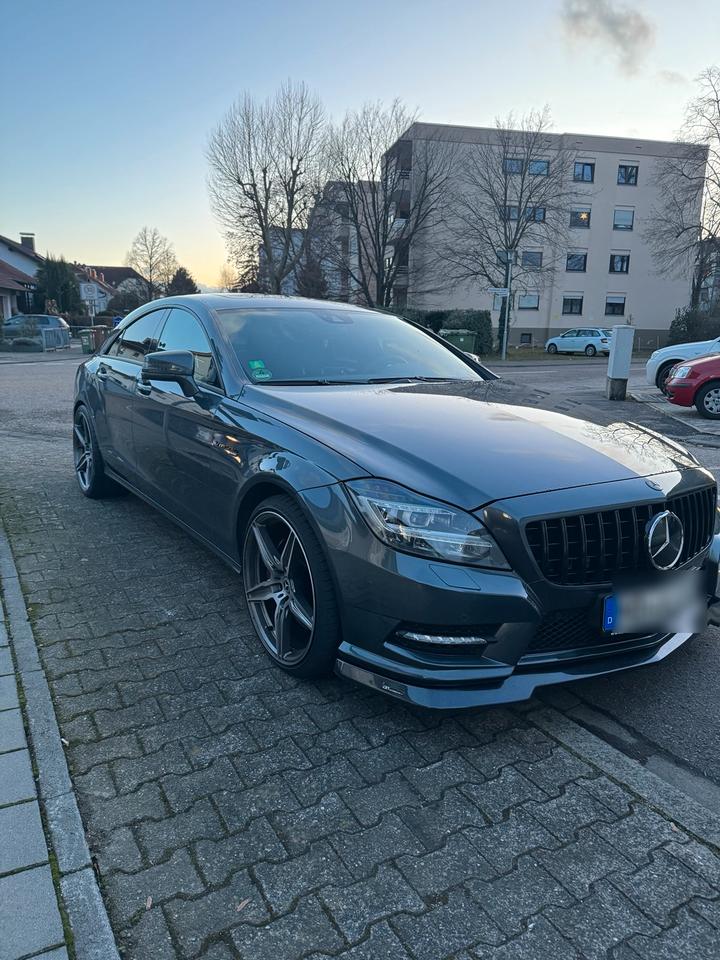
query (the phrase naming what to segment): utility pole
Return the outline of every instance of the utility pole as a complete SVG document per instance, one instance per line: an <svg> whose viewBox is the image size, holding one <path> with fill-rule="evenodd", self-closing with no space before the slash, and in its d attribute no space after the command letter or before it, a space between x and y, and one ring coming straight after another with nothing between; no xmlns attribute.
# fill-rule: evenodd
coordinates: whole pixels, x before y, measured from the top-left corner
<svg viewBox="0 0 720 960"><path fill-rule="evenodd" d="M503 333L501 357L505 361L507 357L507 350L509 329L512 293L512 259L514 252L513 250L506 250L506 265L507 281L506 285L507 289L505 316L505 321Z"/></svg>

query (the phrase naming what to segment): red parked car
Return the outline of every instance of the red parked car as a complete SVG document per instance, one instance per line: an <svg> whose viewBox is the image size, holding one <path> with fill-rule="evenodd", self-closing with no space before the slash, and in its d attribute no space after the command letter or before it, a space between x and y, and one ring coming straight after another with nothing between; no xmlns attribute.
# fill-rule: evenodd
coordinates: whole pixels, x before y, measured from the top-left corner
<svg viewBox="0 0 720 960"><path fill-rule="evenodd" d="M702 416L712 419L720 419L720 356L714 355L681 362L672 368L666 383L666 394L671 403L687 407L694 405Z"/></svg>

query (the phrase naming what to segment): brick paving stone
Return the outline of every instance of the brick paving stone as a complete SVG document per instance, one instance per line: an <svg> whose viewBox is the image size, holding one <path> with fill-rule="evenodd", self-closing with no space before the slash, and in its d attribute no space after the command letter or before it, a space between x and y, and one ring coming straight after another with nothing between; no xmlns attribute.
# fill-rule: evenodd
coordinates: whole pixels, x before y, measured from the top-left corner
<svg viewBox="0 0 720 960"><path fill-rule="evenodd" d="M382 864L373 876L344 887L331 886L320 891L319 898L326 906L334 921L349 941L356 941L363 936L367 927L379 920L401 912L421 913L425 908L424 902L396 868L389 864Z"/></svg>
<svg viewBox="0 0 720 960"><path fill-rule="evenodd" d="M182 754L183 765L179 758L174 770L162 771L176 775L163 776L160 783L172 811L177 812L188 809L196 800L218 793L241 791L243 785L234 766L228 758L219 758L205 768L193 772ZM181 753L179 745L176 749Z"/></svg>
<svg viewBox="0 0 720 960"><path fill-rule="evenodd" d="M158 905L179 895L187 897L203 892L205 887L185 849L172 855L169 860L159 865L131 874L118 872L106 879L105 886L110 895L111 909L115 921L123 928L134 915L147 909L146 904L150 897L152 903Z"/></svg>
<svg viewBox="0 0 720 960"><path fill-rule="evenodd" d="M481 783L485 778L461 754L455 751L449 751L443 758L427 765L402 768L403 775L426 800L439 800L445 791L450 787L465 783Z"/></svg>
<svg viewBox="0 0 720 960"><path fill-rule="evenodd" d="M427 848L434 849L444 843L446 837L466 827L483 827L486 822L485 817L476 805L456 788L449 788L441 800L433 803L426 803L413 807L406 807L398 811L398 814L412 831L421 839Z"/></svg>
<svg viewBox="0 0 720 960"><path fill-rule="evenodd" d="M464 890L457 890L449 893L445 902L434 907L422 916L401 916L393 919L391 925L404 943L418 960L438 960L479 943L489 945L500 944L504 938L503 934L481 907L476 904Z"/></svg>
<svg viewBox="0 0 720 960"><path fill-rule="evenodd" d="M410 956L401 942L384 920L372 926L368 939L336 955L344 960L410 960ZM306 960L327 960L327 954L314 953Z"/></svg>
<svg viewBox="0 0 720 960"><path fill-rule="evenodd" d="M499 871L506 871L512 868L515 860L522 854L537 849L552 850L559 846L559 842L536 820L523 807L511 813L506 822L482 829L470 829L465 833L484 857Z"/></svg>
<svg viewBox="0 0 720 960"><path fill-rule="evenodd" d="M473 951L475 956L484 960L545 960L550 957L554 960L586 960L542 915L530 922L521 935L494 950L483 949Z"/></svg>
<svg viewBox="0 0 720 960"><path fill-rule="evenodd" d="M187 810L170 817L139 823L135 831L140 844L151 862L156 862L164 858L170 851L178 849L195 841L210 839L216 840L225 835L225 830L216 811L208 799L199 801Z"/></svg>
<svg viewBox="0 0 720 960"><path fill-rule="evenodd" d="M482 783L465 783L460 788L461 792L473 801L487 818L494 823L503 819L507 811L527 800L543 801L547 797L537 786L517 771L514 767L510 766L503 769L496 778Z"/></svg>
<svg viewBox="0 0 720 960"><path fill-rule="evenodd" d="M138 757L142 755L142 749L136 735L132 734L106 738L95 743L91 743L75 746L72 751L70 761L72 773L86 773L94 766L114 759Z"/></svg>
<svg viewBox="0 0 720 960"><path fill-rule="evenodd" d="M586 896L592 884L598 880L616 872L631 869L631 863L601 837L590 829L578 830L578 839L555 851L537 850L534 855L565 887L568 891L579 898Z"/></svg>
<svg viewBox="0 0 720 960"><path fill-rule="evenodd" d="M0 878L0 956L5 960L13 960L64 944L64 935L50 868L45 865ZM19 904L32 905L32 923L28 923L28 912L18 909Z"/></svg>
<svg viewBox="0 0 720 960"><path fill-rule="evenodd" d="M37 864L48 862L48 853L39 808L37 801L33 801L0 808L0 874L8 873Z"/></svg>
<svg viewBox="0 0 720 960"><path fill-rule="evenodd" d="M118 937L118 944L122 949L124 960L177 960L177 953L161 907L153 907L144 912L133 926L122 931Z"/></svg>
<svg viewBox="0 0 720 960"><path fill-rule="evenodd" d="M301 951L308 954L317 951L334 954L346 945L315 898L311 897L302 900L292 912L259 927L244 924L232 930L232 940L242 960L277 960L299 956Z"/></svg>
<svg viewBox="0 0 720 960"><path fill-rule="evenodd" d="M0 646L0 677L10 675L14 675L15 670L9 647L5 646Z"/></svg>
<svg viewBox="0 0 720 960"><path fill-rule="evenodd" d="M107 799L117 796L118 792L112 778L109 764L98 764L90 769L86 774L76 774L73 779L73 784L77 793L103 799Z"/></svg>
<svg viewBox="0 0 720 960"><path fill-rule="evenodd" d="M720 932L720 898L712 901L700 900L695 900L691 901L691 907L694 913L698 914Z"/></svg>
<svg viewBox="0 0 720 960"><path fill-rule="evenodd" d="M598 822L593 826L593 830L613 845L618 851L638 865L648 863L653 850L665 843L682 839L683 835L673 828L671 823L644 805L637 804L630 815L613 823L607 824Z"/></svg>
<svg viewBox="0 0 720 960"><path fill-rule="evenodd" d="M345 790L341 794L347 804L361 823L366 826L376 823L382 813L408 806L417 806L420 802L419 796L409 783L398 773L389 773L382 782L356 790Z"/></svg>
<svg viewBox="0 0 720 960"><path fill-rule="evenodd" d="M572 840L578 830L598 820L611 823L617 819L616 815L606 806L587 793L574 782L568 786L560 797L543 802L529 802L526 808L548 831L563 841Z"/></svg>
<svg viewBox="0 0 720 960"><path fill-rule="evenodd" d="M643 911L659 924L666 924L672 911L695 896L710 898L714 896L713 889L693 870L688 869L684 864L664 850L658 850L652 854L651 861L631 875L620 873L612 878L612 882Z"/></svg>
<svg viewBox="0 0 720 960"><path fill-rule="evenodd" d="M27 746L21 712L18 708L8 710L0 711L0 753L21 749Z"/></svg>
<svg viewBox="0 0 720 960"><path fill-rule="evenodd" d="M268 819L291 854L301 852L310 842L343 830L356 829L360 826L350 809L337 793L329 793L314 805L293 813L271 813Z"/></svg>
<svg viewBox="0 0 720 960"><path fill-rule="evenodd" d="M403 855L424 853L424 846L396 814L391 813L383 816L378 825L350 832L343 832L331 835L329 839L335 851L357 880L373 872L379 864Z"/></svg>
<svg viewBox="0 0 720 960"><path fill-rule="evenodd" d="M346 755L366 783L371 784L377 783L383 779L385 775L409 765L419 766L424 763L423 757L408 741L406 737L398 735L391 738L381 745L368 749L351 751Z"/></svg>
<svg viewBox="0 0 720 960"><path fill-rule="evenodd" d="M590 766L572 754L563 747L555 747L549 757L529 762L520 760L517 764L517 769L526 777L547 793L553 795L557 795L561 792L561 788L580 777L590 777L593 772Z"/></svg>
<svg viewBox="0 0 720 960"><path fill-rule="evenodd" d="M249 787L258 785L274 774L290 771L310 770L313 765L306 755L291 739L268 750L262 749L255 753L234 757L232 761L245 786Z"/></svg>
<svg viewBox="0 0 720 960"><path fill-rule="evenodd" d="M488 778L496 778L503 767L522 761L533 762L552 752L550 744L542 748L529 742L517 738L514 729L501 731L490 743L479 746L469 746L462 751L466 758Z"/></svg>
<svg viewBox="0 0 720 960"><path fill-rule="evenodd" d="M0 806L16 803L24 800L33 799L36 795L36 787L33 777L30 756L27 748L0 754Z"/></svg>
<svg viewBox="0 0 720 960"><path fill-rule="evenodd" d="M347 869L335 855L327 841L318 841L310 846L307 852L281 862L269 863L260 863L254 867L254 874L262 889L266 899L274 913L283 913L289 910L294 900L309 892L314 892L321 888L331 884L345 885L351 883L353 878Z"/></svg>
<svg viewBox="0 0 720 960"><path fill-rule="evenodd" d="M162 796L157 784L151 783L142 786L133 792L110 799L102 799L91 797L86 798L84 806L88 813L88 820L94 830L108 832L122 825L128 825L138 820L153 819L161 823L166 811Z"/></svg>
<svg viewBox="0 0 720 960"><path fill-rule="evenodd" d="M631 793L601 774L591 778L585 778L578 781L578 786L582 791L590 794L610 809L618 816L625 817L632 812L634 797Z"/></svg>
<svg viewBox="0 0 720 960"><path fill-rule="evenodd" d="M419 856L400 856L396 864L417 892L425 897L437 895L468 880L479 879L489 879L496 876L496 871L473 844L462 834L457 834L450 837L442 848Z"/></svg>
<svg viewBox="0 0 720 960"><path fill-rule="evenodd" d="M633 937L628 943L642 960L686 960L718 960L718 931L702 919L684 912L672 927L651 938Z"/></svg>
<svg viewBox="0 0 720 960"><path fill-rule="evenodd" d="M668 854L678 859L685 865L701 877L709 884L720 889L720 856L694 840L684 843L678 843L679 832L673 832L672 841L664 848Z"/></svg>
<svg viewBox="0 0 720 960"><path fill-rule="evenodd" d="M316 802L327 793L340 790L346 787L363 787L364 782L357 769L343 756L309 770L292 770L285 773L284 778L301 804L308 805Z"/></svg>
<svg viewBox="0 0 720 960"><path fill-rule="evenodd" d="M658 933L660 928L650 921L628 898L624 896L607 881L601 880L594 886L592 894L582 901L563 908L551 907L543 912L565 936L576 945L587 960L605 960L611 949L621 942L636 934L651 935Z"/></svg>
<svg viewBox="0 0 720 960"><path fill-rule="evenodd" d="M0 676L0 710L4 710L17 708L19 704L16 685L14 675L8 675L4 676Z"/></svg>
<svg viewBox="0 0 720 960"><path fill-rule="evenodd" d="M95 850L96 861L102 877L116 870L120 870L128 873L138 871L142 866L142 854L129 827L120 827L105 837Z"/></svg>
<svg viewBox="0 0 720 960"><path fill-rule="evenodd" d="M155 781L165 775L188 773L191 768L180 743L169 743L156 752L141 757L129 759L121 759L111 762L110 767L114 780L120 793L132 792L145 783Z"/></svg>
<svg viewBox="0 0 720 960"><path fill-rule="evenodd" d="M215 801L229 832L236 832L242 829L253 819L259 816L272 813L279 814L291 813L298 809L299 804L282 777L276 776L256 786L235 792L228 791L215 795Z"/></svg>
<svg viewBox="0 0 720 960"><path fill-rule="evenodd" d="M229 876L240 868L268 861L278 861L286 858L287 852L266 817L259 817L251 822L245 830L228 837L222 837L219 841L201 840L194 845L194 855L201 872L209 884L218 885L225 882Z"/></svg>
<svg viewBox="0 0 720 960"><path fill-rule="evenodd" d="M473 747L476 743L475 736L453 718L447 718L432 729L415 732L408 732L405 739L423 756L426 762L431 763L436 762L441 759L446 752L463 747Z"/></svg>

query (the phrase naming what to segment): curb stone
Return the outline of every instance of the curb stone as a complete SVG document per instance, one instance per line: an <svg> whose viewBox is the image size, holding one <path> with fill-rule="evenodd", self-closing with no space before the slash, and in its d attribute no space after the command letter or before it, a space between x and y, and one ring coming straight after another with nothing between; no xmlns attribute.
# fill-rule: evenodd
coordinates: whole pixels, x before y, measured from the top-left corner
<svg viewBox="0 0 720 960"><path fill-rule="evenodd" d="M0 522L0 580L3 590L10 643L14 651L19 678L25 697L25 714L31 745L31 753L36 763L38 787L51 847L55 853L60 879L60 890L73 935L76 960L120 960L108 917L91 863L90 855L65 756L48 684L42 669L12 553L4 528ZM0 640L5 633L3 625Z"/></svg>

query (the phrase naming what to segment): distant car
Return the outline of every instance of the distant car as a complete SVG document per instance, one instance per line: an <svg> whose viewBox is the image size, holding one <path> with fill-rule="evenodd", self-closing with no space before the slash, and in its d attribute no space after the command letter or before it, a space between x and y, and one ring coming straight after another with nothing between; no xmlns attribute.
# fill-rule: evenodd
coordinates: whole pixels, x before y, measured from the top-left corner
<svg viewBox="0 0 720 960"><path fill-rule="evenodd" d="M29 314L18 314L3 321L3 338L16 344L37 342L53 347L69 347L71 336L70 327L63 318L53 315ZM43 331L53 331L51 335L43 337Z"/></svg>
<svg viewBox="0 0 720 960"><path fill-rule="evenodd" d="M609 354L612 335L612 330L604 328L589 328L575 328L567 331L561 335L550 339L546 342L545 349L549 354L566 353L584 353L587 357L592 357L599 353Z"/></svg>
<svg viewBox="0 0 720 960"><path fill-rule="evenodd" d="M702 416L711 419L720 419L720 356L706 356L677 365L671 371L665 383L665 392L671 403L686 407L694 405Z"/></svg>
<svg viewBox="0 0 720 960"><path fill-rule="evenodd" d="M659 349L652 353L646 365L646 379L648 384L656 386L664 393L666 382L671 369L683 360L688 360L703 356L720 354L720 338L711 340L677 344Z"/></svg>

